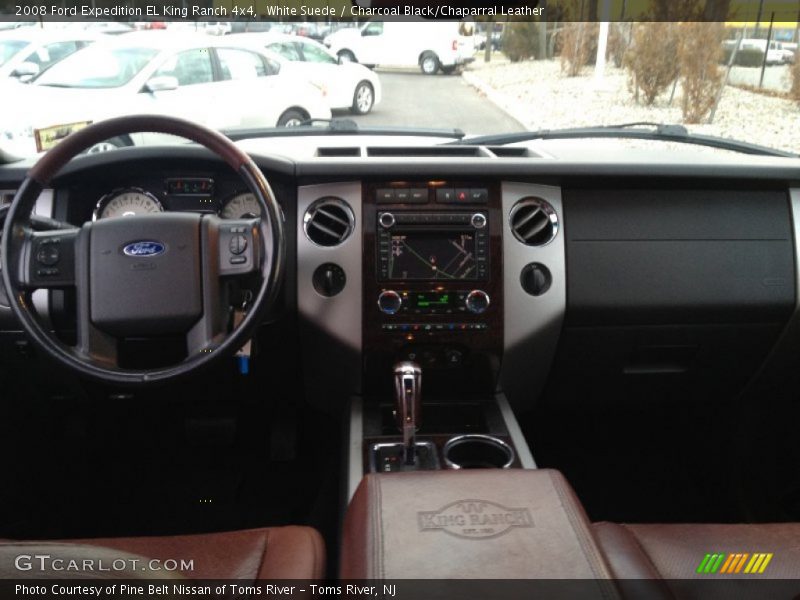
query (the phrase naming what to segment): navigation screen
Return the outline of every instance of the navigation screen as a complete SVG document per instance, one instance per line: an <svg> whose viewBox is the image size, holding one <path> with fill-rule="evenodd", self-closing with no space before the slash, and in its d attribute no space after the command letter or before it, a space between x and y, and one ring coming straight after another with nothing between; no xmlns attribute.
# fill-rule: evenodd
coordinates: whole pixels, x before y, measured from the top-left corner
<svg viewBox="0 0 800 600"><path fill-rule="evenodd" d="M455 232L451 234L439 232L426 233L422 232L392 234L388 273L390 279L425 280L452 280L476 278L475 243L475 232Z"/></svg>

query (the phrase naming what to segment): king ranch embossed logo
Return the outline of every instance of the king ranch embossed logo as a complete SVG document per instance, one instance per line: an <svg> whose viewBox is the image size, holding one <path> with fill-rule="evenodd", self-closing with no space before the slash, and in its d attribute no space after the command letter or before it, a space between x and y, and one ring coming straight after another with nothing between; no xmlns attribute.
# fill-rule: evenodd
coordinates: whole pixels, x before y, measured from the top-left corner
<svg viewBox="0 0 800 600"><path fill-rule="evenodd" d="M535 527L532 517L527 508L510 508L494 502L476 499L469 499L452 502L435 511L421 511L417 513L418 527L420 532L440 530L453 536L468 539L482 539L498 537L517 527Z"/></svg>

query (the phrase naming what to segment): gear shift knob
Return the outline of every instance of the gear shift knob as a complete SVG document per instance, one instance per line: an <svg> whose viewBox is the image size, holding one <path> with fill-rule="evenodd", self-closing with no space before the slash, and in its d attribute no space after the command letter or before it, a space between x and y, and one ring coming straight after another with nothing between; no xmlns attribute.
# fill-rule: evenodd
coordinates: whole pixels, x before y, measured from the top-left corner
<svg viewBox="0 0 800 600"><path fill-rule="evenodd" d="M404 457L406 465L413 465L416 461L416 431L421 423L421 396L422 370L418 364L410 361L404 361L395 364L394 369L396 406L395 407L395 417L396 423L403 435Z"/></svg>

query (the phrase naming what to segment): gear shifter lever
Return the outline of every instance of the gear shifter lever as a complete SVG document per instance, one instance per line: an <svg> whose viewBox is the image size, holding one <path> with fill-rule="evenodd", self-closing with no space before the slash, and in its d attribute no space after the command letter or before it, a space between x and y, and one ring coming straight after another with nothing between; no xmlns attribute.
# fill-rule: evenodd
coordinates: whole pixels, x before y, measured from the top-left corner
<svg viewBox="0 0 800 600"><path fill-rule="evenodd" d="M396 405L395 410L395 417L398 428L403 432L404 459L405 465L414 465L416 461L416 431L421 423L421 388L422 370L418 364L410 361L395 363L394 369Z"/></svg>

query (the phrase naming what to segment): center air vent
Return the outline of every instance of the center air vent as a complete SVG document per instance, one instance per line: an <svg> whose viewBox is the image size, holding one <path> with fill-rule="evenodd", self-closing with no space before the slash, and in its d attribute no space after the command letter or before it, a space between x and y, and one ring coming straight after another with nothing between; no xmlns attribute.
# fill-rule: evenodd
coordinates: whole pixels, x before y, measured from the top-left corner
<svg viewBox="0 0 800 600"><path fill-rule="evenodd" d="M522 243L531 246L543 246L554 239L558 230L558 217L550 204L540 198L528 197L517 202L510 211L510 226L513 234Z"/></svg>
<svg viewBox="0 0 800 600"><path fill-rule="evenodd" d="M339 198L331 197L325 197L316 201L309 207L304 216L303 225L305 233L309 240L320 246L330 247L339 245L347 239L354 229L354 216L348 204Z"/></svg>

